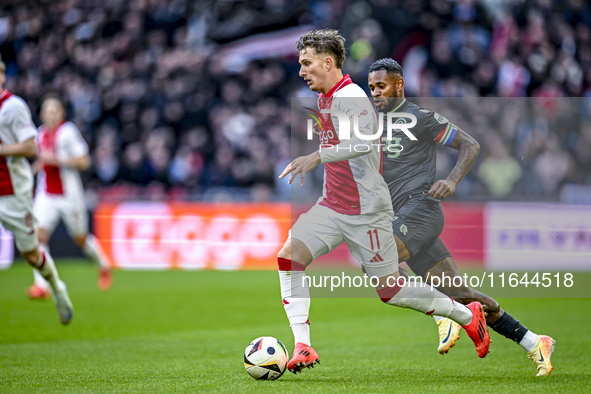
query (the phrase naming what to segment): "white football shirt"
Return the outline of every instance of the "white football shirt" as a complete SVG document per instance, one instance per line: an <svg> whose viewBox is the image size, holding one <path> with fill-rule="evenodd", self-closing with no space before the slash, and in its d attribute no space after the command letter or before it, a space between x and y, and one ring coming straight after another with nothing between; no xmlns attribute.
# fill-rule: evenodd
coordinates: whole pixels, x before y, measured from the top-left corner
<svg viewBox="0 0 591 394"><path fill-rule="evenodd" d="M67 121L62 123L52 130L48 130L43 126L39 127L39 145L41 153L48 152L54 154L60 161L64 161L81 157L89 153L88 146L77 127L71 122ZM45 194L49 196L62 196L68 198L79 199L83 199L83 186L80 177L79 172L76 168L65 166L55 167L57 166L44 165L39 172L37 194Z"/></svg>
<svg viewBox="0 0 591 394"><path fill-rule="evenodd" d="M342 214L354 215L369 214L379 212L389 212L393 215L392 205L387 185L381 174L382 157L381 152L380 137L378 133L377 114L371 102L363 90L357 85L352 82L348 75L344 75L342 80L325 95L320 95L318 102L320 109L335 109L343 113L349 118L351 128L357 116L358 127L360 134L375 136L373 140L363 140L355 136L352 130L347 130L347 135L351 138L340 141L339 121L336 115L327 113L321 114L328 127L320 131L321 147L320 152L321 162L325 164L325 170L323 194L318 203Z"/></svg>
<svg viewBox="0 0 591 394"><path fill-rule="evenodd" d="M33 123L30 111L26 103L20 97L16 96L4 89L0 93L0 145L11 145L23 142L38 135ZM30 166L28 160L22 156L0 156L0 196L15 195L20 195L32 192L33 180Z"/></svg>

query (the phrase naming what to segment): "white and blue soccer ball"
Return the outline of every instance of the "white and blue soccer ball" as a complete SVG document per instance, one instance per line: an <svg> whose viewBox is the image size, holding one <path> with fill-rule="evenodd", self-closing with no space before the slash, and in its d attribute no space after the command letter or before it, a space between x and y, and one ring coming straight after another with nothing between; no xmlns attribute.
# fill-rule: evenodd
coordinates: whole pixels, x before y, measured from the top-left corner
<svg viewBox="0 0 591 394"><path fill-rule="evenodd" d="M289 357L287 350L283 343L274 337L265 336L254 339L246 348L244 354L244 365L249 375L258 380L274 380L279 378L285 372Z"/></svg>

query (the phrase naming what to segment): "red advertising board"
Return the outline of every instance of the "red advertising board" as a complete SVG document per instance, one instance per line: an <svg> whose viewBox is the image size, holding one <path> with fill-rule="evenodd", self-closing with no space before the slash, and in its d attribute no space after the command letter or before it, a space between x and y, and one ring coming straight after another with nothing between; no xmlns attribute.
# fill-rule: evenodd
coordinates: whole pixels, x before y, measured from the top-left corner
<svg viewBox="0 0 591 394"><path fill-rule="evenodd" d="M172 268L198 269L202 268L231 269L276 268L276 253L286 240L290 224L291 208L289 204L233 204L159 203L148 203L128 202L116 204L100 204L95 211L95 232L103 244L114 265L121 268L163 269Z"/></svg>
<svg viewBox="0 0 591 394"><path fill-rule="evenodd" d="M483 210L484 204L478 203L444 203L442 205L445 217L445 225L440 237L448 248L456 262L466 266L482 265L484 258L484 227Z"/></svg>
<svg viewBox="0 0 591 394"><path fill-rule="evenodd" d="M101 241L116 267L127 269L167 269L171 268L192 269L277 269L276 256L286 239L293 219L297 219L300 209L293 209L289 203L268 203L264 204L238 203L211 204L207 203L126 202L122 203L101 203L95 211L95 233ZM446 223L442 238L457 262L483 264L483 223L482 204L453 204L444 204ZM328 255L321 258L315 265L358 266L344 243Z"/></svg>

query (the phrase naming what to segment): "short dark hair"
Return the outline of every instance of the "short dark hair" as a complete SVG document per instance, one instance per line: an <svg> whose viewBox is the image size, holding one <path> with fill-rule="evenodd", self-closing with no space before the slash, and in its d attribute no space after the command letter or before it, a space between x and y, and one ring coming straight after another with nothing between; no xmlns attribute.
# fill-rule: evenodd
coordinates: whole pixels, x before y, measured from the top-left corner
<svg viewBox="0 0 591 394"><path fill-rule="evenodd" d="M384 58L374 62L369 69L369 73L377 71L384 70L389 74L397 74L401 77L403 77L403 72L402 68L398 62L390 58Z"/></svg>
<svg viewBox="0 0 591 394"><path fill-rule="evenodd" d="M338 30L328 29L323 29L321 30L312 30L301 36L297 44L297 50L299 55L307 47L314 48L317 54L325 54L332 55L335 60L337 69L341 69L344 61L346 57L344 44L345 40L339 33Z"/></svg>

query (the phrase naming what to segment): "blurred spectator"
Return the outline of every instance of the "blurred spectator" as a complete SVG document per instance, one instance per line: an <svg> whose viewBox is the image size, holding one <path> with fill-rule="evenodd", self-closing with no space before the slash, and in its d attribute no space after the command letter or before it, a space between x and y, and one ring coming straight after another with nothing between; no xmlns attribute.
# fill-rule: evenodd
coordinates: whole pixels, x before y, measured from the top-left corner
<svg viewBox="0 0 591 394"><path fill-rule="evenodd" d="M553 135L545 141L545 150L536 159L534 163L534 167L537 172L542 185L543 193L549 195L556 191L561 182L563 182L572 169L572 161L569 155L560 148L561 142Z"/></svg>
<svg viewBox="0 0 591 394"><path fill-rule="evenodd" d="M299 29L318 27L339 28L347 40L348 55L343 68L364 88L368 66L377 59L390 55L404 65L408 96L431 97L482 96L519 97L591 96L591 5L581 0L548 1L426 0L421 2L374 0L343 1L229 0L132 0L128 2L68 0L28 2L5 0L0 7L0 52L7 66L6 88L25 98L36 117L41 98L48 92L59 92L68 102L69 116L79 127L92 148L93 166L85 175L91 189L112 187L115 192L103 194L154 198L169 193L176 198L200 199L211 188L249 188L251 200L289 199L290 191L276 176L294 152L290 147L290 96L313 96L297 75L298 67L295 45ZM589 105L580 102L580 112L571 112L568 128L555 119L540 121L541 115L527 110L525 103L485 101L481 106L466 104L463 109L443 100L439 111L484 143L488 133L499 134L490 147L483 146L482 156L454 198L558 198L559 189L564 183L591 184L591 143ZM209 194L232 197L231 189ZM443 155L439 163L451 165L451 158ZM314 175L310 181L318 186L323 181ZM512 187L522 174L519 187ZM485 195L484 184L493 195Z"/></svg>
<svg viewBox="0 0 591 394"><path fill-rule="evenodd" d="M490 138L488 141L488 147L490 153L479 166L478 171L478 175L482 181L487 187L491 195L495 198L504 198L508 197L512 190L513 186L519 179L521 175L521 169L516 159L510 156L507 148L498 138Z"/></svg>

